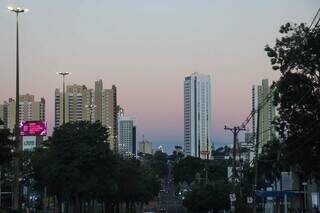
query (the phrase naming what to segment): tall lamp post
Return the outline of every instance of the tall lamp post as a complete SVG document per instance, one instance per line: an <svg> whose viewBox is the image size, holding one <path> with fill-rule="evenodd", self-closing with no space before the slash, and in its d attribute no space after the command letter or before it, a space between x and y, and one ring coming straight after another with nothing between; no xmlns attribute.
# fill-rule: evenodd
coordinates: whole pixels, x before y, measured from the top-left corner
<svg viewBox="0 0 320 213"><path fill-rule="evenodd" d="M69 72L58 72L57 74L61 76L62 76L63 82L63 126L65 123L65 77L70 74L72 73Z"/></svg>
<svg viewBox="0 0 320 213"><path fill-rule="evenodd" d="M92 104L88 104L90 105L85 105L85 107L89 109L89 111L90 115L89 113L90 118L89 116L90 123L93 123L92 116L93 118L92 114L93 116L93 112L96 107L96 105Z"/></svg>
<svg viewBox="0 0 320 213"><path fill-rule="evenodd" d="M303 190L304 194L304 200L303 204L304 202L303 208L304 212L303 210L304 213L307 212L307 187L308 183L306 182L302 182L303 187L304 191Z"/></svg>
<svg viewBox="0 0 320 213"><path fill-rule="evenodd" d="M16 7L10 7L12 6L8 7L8 10L15 13L16 17L16 106L15 111L16 109L15 118L15 138L16 142L15 147L15 151L18 152L20 148L19 137L20 137L19 132L19 18L18 18L20 13L28 12L28 9L24 8ZM15 156L14 159L14 174L13 195L13 204L12 206L14 210L18 210L19 208L19 160L17 156Z"/></svg>

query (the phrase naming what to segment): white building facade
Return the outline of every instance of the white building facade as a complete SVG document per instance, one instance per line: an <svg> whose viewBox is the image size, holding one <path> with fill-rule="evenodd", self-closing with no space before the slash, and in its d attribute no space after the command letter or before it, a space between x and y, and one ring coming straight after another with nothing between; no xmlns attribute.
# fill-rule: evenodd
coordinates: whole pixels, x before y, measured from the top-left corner
<svg viewBox="0 0 320 213"><path fill-rule="evenodd" d="M128 117L120 116L118 119L118 145L119 145L118 149L120 154L123 155L129 156L130 155L136 156L136 128L134 125L134 121L132 118Z"/></svg>
<svg viewBox="0 0 320 213"><path fill-rule="evenodd" d="M252 119L252 127L254 135L254 141L256 141L257 134L259 134L259 150L261 151L262 146L266 144L274 138L272 137L276 137L276 133L273 122L276 117L276 108L273 104L273 97L271 88L270 88L268 79L263 79L261 85L254 85L252 88L252 110L256 111L260 107L259 114L259 119L256 112Z"/></svg>
<svg viewBox="0 0 320 213"><path fill-rule="evenodd" d="M26 95L20 95L19 98L19 121L45 121L45 100L46 99L42 98L38 101L36 101L34 95L28 94L24 94ZM10 98L8 102L4 100L4 103L0 105L0 118L4 123L4 127L9 129L13 131L13 130L15 126L16 108L16 103L14 99Z"/></svg>
<svg viewBox="0 0 320 213"><path fill-rule="evenodd" d="M211 127L212 123L211 118L211 87L210 76L208 75L194 73L189 76L185 77L184 84L184 148L186 155L197 157L204 159L209 159L211 155L212 143L211 136Z"/></svg>

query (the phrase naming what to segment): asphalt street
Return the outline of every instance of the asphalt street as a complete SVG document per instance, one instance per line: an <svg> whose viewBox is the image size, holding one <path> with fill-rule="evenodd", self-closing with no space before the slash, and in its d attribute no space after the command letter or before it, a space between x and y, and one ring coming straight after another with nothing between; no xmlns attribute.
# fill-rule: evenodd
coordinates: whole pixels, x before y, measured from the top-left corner
<svg viewBox="0 0 320 213"><path fill-rule="evenodd" d="M174 184L172 180L171 171L171 169L169 169L169 173L162 186L162 189L160 193L159 202L159 208L160 212L171 213L183 213L185 212L182 204L182 200L175 196L175 188Z"/></svg>

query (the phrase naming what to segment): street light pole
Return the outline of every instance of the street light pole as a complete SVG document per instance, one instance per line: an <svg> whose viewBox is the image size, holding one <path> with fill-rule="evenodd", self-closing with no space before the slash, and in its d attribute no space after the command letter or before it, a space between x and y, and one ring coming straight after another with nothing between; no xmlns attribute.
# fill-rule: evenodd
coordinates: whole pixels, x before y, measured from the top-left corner
<svg viewBox="0 0 320 213"><path fill-rule="evenodd" d="M62 76L63 82L63 126L65 123L65 76L70 75L68 74L72 74L69 72L58 72L57 74Z"/></svg>
<svg viewBox="0 0 320 213"><path fill-rule="evenodd" d="M304 213L307 212L307 185L308 183L307 182L303 182L302 184L304 189L304 202L303 209L304 211L303 210Z"/></svg>
<svg viewBox="0 0 320 213"><path fill-rule="evenodd" d="M24 8L16 7L18 8L8 7L8 10L15 13L16 15L16 101L16 106L15 111L16 109L15 118L15 126L14 130L16 143L15 146L15 151L16 153L20 151L20 147L19 122L19 114L20 116L19 109L19 104L20 106L19 99L19 13L23 13L28 11L28 9ZM15 211L19 209L19 160L16 154L14 157L14 174L13 195L13 203L12 207Z"/></svg>
<svg viewBox="0 0 320 213"><path fill-rule="evenodd" d="M94 108L96 108L96 105L92 104L88 104L90 105L85 105L85 108L86 106L89 110L89 114L90 112L89 117L90 123L93 123L92 117Z"/></svg>

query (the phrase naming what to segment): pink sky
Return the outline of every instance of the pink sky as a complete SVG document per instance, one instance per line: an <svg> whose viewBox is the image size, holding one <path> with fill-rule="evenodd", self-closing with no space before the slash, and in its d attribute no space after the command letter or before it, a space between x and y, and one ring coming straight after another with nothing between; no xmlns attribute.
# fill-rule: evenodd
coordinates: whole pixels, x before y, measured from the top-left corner
<svg viewBox="0 0 320 213"><path fill-rule="evenodd" d="M54 89L61 86L61 81L55 73L61 71L68 71L73 73L68 79L68 83L84 84L93 89L95 80L103 78L105 89L114 84L118 87L118 103L125 108L126 115L136 117L139 139L143 133L149 139L163 144L183 141L183 81L185 76L195 71L211 75L212 83L213 136L215 143L229 143L232 139L230 134L225 135L223 128L225 124L236 125L242 122L251 110L251 88L253 84L260 83L263 78L276 79L278 74L270 69L269 60L263 50L265 44L272 44L277 36L280 25L289 21L310 23L319 5L317 0L300 1L296 0L273 0L264 2L247 0L241 1L178 1L149 1L145 0L133 1L125 0L120 2L96 1L67 1L41 2L33 0L19 1L1 0L0 5L0 23L1 27L0 52L0 101L5 100L14 95L15 87L14 17L5 10L7 5L22 3L30 8L30 13L23 15L21 26L21 93L30 93L47 98L47 118L50 126L53 127L54 115Z"/></svg>

